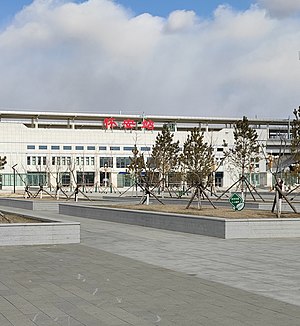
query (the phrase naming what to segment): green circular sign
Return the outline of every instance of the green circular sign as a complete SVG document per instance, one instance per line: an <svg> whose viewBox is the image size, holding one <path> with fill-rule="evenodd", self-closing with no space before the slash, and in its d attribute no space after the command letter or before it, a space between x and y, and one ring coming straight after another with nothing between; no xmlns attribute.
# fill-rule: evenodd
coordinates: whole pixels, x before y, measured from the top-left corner
<svg viewBox="0 0 300 326"><path fill-rule="evenodd" d="M243 208L244 210L245 204L243 198L239 195L235 193L229 198L229 200L234 210L241 211Z"/></svg>

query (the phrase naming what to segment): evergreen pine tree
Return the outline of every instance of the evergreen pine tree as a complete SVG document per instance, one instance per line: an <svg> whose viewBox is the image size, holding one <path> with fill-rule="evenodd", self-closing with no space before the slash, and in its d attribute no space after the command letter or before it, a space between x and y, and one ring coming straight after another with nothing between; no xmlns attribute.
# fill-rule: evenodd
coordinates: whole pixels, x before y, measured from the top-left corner
<svg viewBox="0 0 300 326"><path fill-rule="evenodd" d="M292 131L291 129L292 135L291 150L293 153L300 154L300 105L299 108L294 110L293 113L295 117L293 120L292 125Z"/></svg>
<svg viewBox="0 0 300 326"><path fill-rule="evenodd" d="M299 183L300 163L300 107L299 105L298 109L294 109L293 113L295 117L294 119L293 119L291 132L292 136L291 147L291 152L293 155L293 163L291 168L290 169L292 175L297 178L297 183Z"/></svg>
<svg viewBox="0 0 300 326"><path fill-rule="evenodd" d="M248 118L244 116L242 120L237 121L234 127L234 145L231 151L230 156L231 160L234 165L239 171L242 178L241 189L242 195L244 191L244 182L245 174L251 171L252 165L259 157L259 149L258 136L256 130L252 128L249 124Z"/></svg>
<svg viewBox="0 0 300 326"><path fill-rule="evenodd" d="M133 179L137 190L137 186L140 182L141 184L142 174L145 170L145 162L143 154L140 154L138 149L137 148L136 144L135 144L133 149L132 150L133 155L134 156L130 157L130 161L131 161L128 167L128 170L131 175Z"/></svg>
<svg viewBox="0 0 300 326"><path fill-rule="evenodd" d="M164 125L162 131L157 135L156 139L155 144L152 149L152 158L156 169L159 173L159 178L162 182L161 183L162 187L162 191L164 191L165 187L168 182L167 181L168 177L168 173L175 170L178 165L179 141L175 142L173 140L174 134L171 133L167 125Z"/></svg>
<svg viewBox="0 0 300 326"><path fill-rule="evenodd" d="M204 135L199 128L194 128L188 136L186 141L183 147L183 152L181 155L180 160L182 164L183 169L187 174L187 181L192 184L194 183L203 185L207 181L208 177L213 170L214 162L213 147L206 142L204 142Z"/></svg>

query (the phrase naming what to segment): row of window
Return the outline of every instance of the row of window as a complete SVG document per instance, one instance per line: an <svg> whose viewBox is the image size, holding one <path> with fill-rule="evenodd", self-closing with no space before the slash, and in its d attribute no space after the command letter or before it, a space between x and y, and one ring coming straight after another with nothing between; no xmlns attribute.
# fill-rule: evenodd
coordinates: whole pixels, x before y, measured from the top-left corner
<svg viewBox="0 0 300 326"><path fill-rule="evenodd" d="M73 162L71 156L52 156L51 159L51 165L54 166L58 165L59 166L70 166L74 162L76 166L84 165L89 166L95 166L95 157L91 156L85 156L75 157ZM47 165L47 160L46 156L27 156L27 165L43 165L43 166ZM99 166L103 168L114 168L114 157L99 157ZM117 168L127 168L131 163L130 157L116 157L116 161L115 166ZM217 165L223 166L223 157L216 157L215 159ZM153 159L150 157L146 159L149 165L153 168L155 167L154 162L150 163ZM255 163L255 167L259 167L259 163Z"/></svg>
<svg viewBox="0 0 300 326"><path fill-rule="evenodd" d="M75 148L75 150L85 150L85 146L79 145L74 146L68 145L62 145L64 146L56 145L53 145L49 146L49 149L54 150L67 150L69 151ZM101 151L111 150L112 151L120 151L122 147L118 146L109 146L111 147L104 146L100 146L97 148ZM33 150L37 149L42 150L46 150L48 149L48 145L37 145L39 146L33 145L27 145L27 149L29 150ZM123 149L125 151L131 151L135 148L132 146L124 146ZM146 146L144 147L140 147L141 151L150 151L151 149L150 147ZM96 150L96 146L86 146L86 150Z"/></svg>
<svg viewBox="0 0 300 326"><path fill-rule="evenodd" d="M72 158L69 156L65 157L65 156L60 157L51 157L51 166L70 166L72 163ZM43 165L43 166L47 165L47 160L46 156L27 156L27 165ZM83 156L80 157L76 157L74 162L78 167L79 165L94 166L95 164L95 157ZM116 157L116 165L115 163L116 168L125 168L130 165L131 161L130 157ZM99 166L105 168L113 168L113 157L99 157Z"/></svg>
<svg viewBox="0 0 300 326"><path fill-rule="evenodd" d="M87 146L79 145L74 146L68 145L62 145L64 146L56 145L52 145L50 146L49 147L49 149L54 150L65 150L70 151L73 149L82 151L86 149L87 150L95 151L97 146ZM101 146L97 147L100 151L108 151L106 150L115 151L120 151L122 147L118 146L108 146L110 147L104 146ZM48 145L37 145L39 146L33 145L27 145L27 149L29 150L33 150L37 149L42 150L48 150ZM144 152L149 152L152 148L148 146L144 146L139 149ZM124 146L122 151L131 151L135 148L132 146ZM223 152L225 148L219 148L219 147L215 149L218 152Z"/></svg>
<svg viewBox="0 0 300 326"><path fill-rule="evenodd" d="M27 156L27 165L45 165L43 166L47 165L47 160L45 156L41 157L42 156L35 157L34 155L33 157Z"/></svg>
<svg viewBox="0 0 300 326"><path fill-rule="evenodd" d="M11 174L6 174L0 175L0 183L2 183L2 186L20 186L25 187L25 185L34 186L47 185L53 189L55 189L55 181L52 185L48 182L50 181L49 175L45 172L26 172L28 173L15 175ZM110 180L110 174L102 172L98 175L99 185L95 184L96 172L77 172L73 175L76 179L76 184L83 186L94 186L94 191L97 191L98 185L102 186L108 184L106 180ZM117 177L117 187L132 186L133 181L130 175L124 175L119 174ZM59 172L59 183L63 186L70 186L72 177L70 172Z"/></svg>

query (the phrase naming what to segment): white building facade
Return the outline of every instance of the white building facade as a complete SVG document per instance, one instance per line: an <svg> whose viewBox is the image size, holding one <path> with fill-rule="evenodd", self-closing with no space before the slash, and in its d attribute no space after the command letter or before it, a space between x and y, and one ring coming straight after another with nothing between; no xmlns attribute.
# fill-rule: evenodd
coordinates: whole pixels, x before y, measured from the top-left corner
<svg viewBox="0 0 300 326"><path fill-rule="evenodd" d="M130 159L134 145L147 158L151 156L151 151L157 135L161 131L163 124L168 124L174 135L174 141L179 140L181 149L190 130L198 126L204 133L206 141L214 147L216 166L221 162L224 155L224 139L230 148L233 144L233 126L238 119L162 116L118 115L105 114L55 113L22 112L10 111L0 111L0 131L1 135L0 156L6 156L7 163L1 173L1 189L9 191L24 189L25 185L34 186L44 185L54 190L58 182L67 187L73 188L78 184L88 187L90 191L100 191L103 187L122 188L130 186L130 177L127 173L127 167L130 163ZM266 188L270 187L272 182L271 173L268 173L267 157L279 154L283 137L288 144L290 140L290 120L269 120L249 119L250 123L256 130L264 152L259 162L254 162L251 174L251 180L257 187ZM235 168L227 164L221 164L215 174L215 185L225 189L240 177Z"/></svg>

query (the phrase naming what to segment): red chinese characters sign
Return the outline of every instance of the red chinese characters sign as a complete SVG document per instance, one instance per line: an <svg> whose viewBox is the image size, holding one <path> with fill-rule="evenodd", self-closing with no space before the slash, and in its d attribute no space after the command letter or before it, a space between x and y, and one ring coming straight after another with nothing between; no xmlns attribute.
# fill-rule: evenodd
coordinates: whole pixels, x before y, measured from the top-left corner
<svg viewBox="0 0 300 326"><path fill-rule="evenodd" d="M153 130L154 128L154 122L152 120L148 119L149 120L143 120L142 125L142 127L140 128L148 130Z"/></svg>
<svg viewBox="0 0 300 326"><path fill-rule="evenodd" d="M130 119L126 119L124 120L122 126L123 124L124 129L132 129L136 126L136 122L134 120Z"/></svg>
<svg viewBox="0 0 300 326"><path fill-rule="evenodd" d="M114 129L114 128L119 126L115 118L111 117L109 118L105 118L103 124L106 130L107 129ZM131 119L124 119L121 126L126 130L130 130L134 129L137 125L136 121L135 121ZM154 123L153 121L149 119L146 119L142 121L141 129L148 130L154 130Z"/></svg>
<svg viewBox="0 0 300 326"><path fill-rule="evenodd" d="M113 128L118 126L117 121L116 123L115 118L105 118L104 121L104 125L106 129L113 129Z"/></svg>

